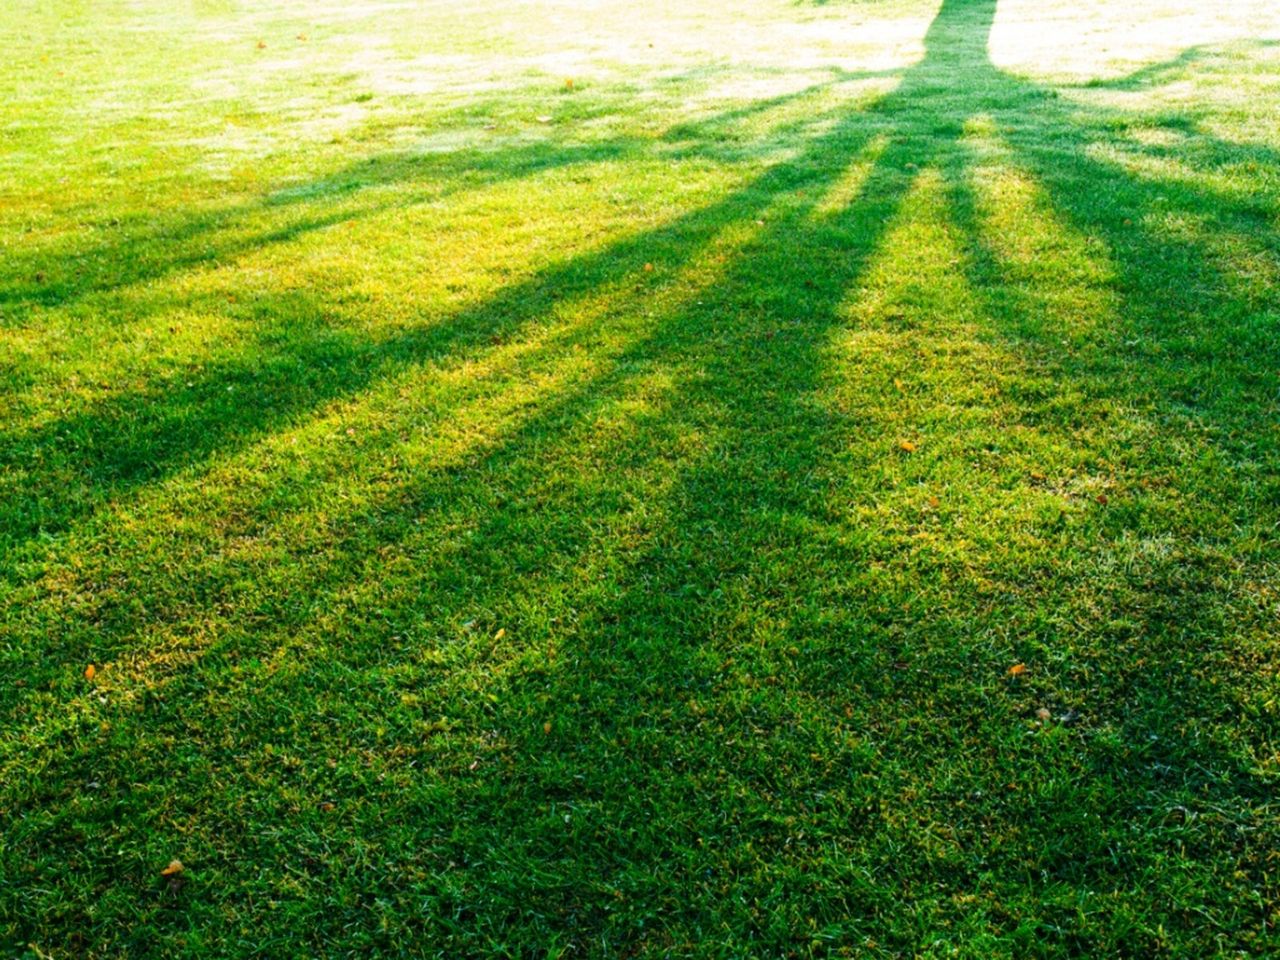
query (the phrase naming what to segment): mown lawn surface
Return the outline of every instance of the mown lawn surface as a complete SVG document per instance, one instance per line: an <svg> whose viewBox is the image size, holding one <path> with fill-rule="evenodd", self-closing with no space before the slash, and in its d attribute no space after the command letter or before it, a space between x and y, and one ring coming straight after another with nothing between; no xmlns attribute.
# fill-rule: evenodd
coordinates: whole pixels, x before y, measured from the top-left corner
<svg viewBox="0 0 1280 960"><path fill-rule="evenodd" d="M8 2L0 22L0 949L25 957L1188 957L1280 955L1280 11L1272 0L850 0L512 0Z"/></svg>

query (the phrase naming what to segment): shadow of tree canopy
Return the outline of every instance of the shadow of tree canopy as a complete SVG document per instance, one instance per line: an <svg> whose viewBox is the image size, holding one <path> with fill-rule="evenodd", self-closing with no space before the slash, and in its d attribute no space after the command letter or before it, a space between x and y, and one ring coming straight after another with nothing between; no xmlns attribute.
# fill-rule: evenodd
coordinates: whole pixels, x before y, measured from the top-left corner
<svg viewBox="0 0 1280 960"><path fill-rule="evenodd" d="M1134 172L1113 149L1128 119L997 69L986 52L996 0L943 0L919 62L867 110L811 116L801 146L734 191L658 226L561 260L440 321L373 336L326 326L323 305L294 290L264 301L262 330L215 363L37 425L5 428L0 464L16 476L4 514L6 672L28 683L0 690L6 729L27 729L0 754L5 774L57 765L59 776L6 777L7 863L39 862L43 884L22 894L24 909L63 897L60 920L113 945L100 917L124 915L133 874L108 852L152 815L187 825L226 884L202 893L210 915L251 910L260 897L291 901L308 950L396 948L415 941L518 957L534 942L597 955L722 953L799 954L843 947L913 954L938 943L1059 956L1266 948L1273 940L1274 775L1258 763L1277 734L1240 639L1268 629L1269 611L1242 594L1275 560L1260 538L1245 575L1228 546L1261 534L1275 507L1276 386L1274 199ZM407 447L403 425L375 421L344 481L371 489L345 503L288 491L342 486L341 464L273 465L222 509L212 498L240 481L222 465L336 404L394 392L399 381L425 392L402 409L444 435L497 408L500 426L453 453ZM300 211L268 233L222 241L241 209L156 227L180 252L113 278L90 271L36 288L8 285L4 302L53 306L290 239L354 213L313 214L305 202L423 173L415 160L370 160L266 203ZM207 470L218 533L175 531L170 551L130 543L130 520L178 470ZM1062 449L1082 473L1156 485L1111 510L1063 509L1023 465ZM622 161L653 145L613 142L455 157L482 183L575 164ZM913 210L935 205L951 261L905 260L916 271L875 302L863 296L889 244L910 252ZM133 676L107 734L82 694L57 678L90 653ZM1140 160L1278 165L1268 147L1220 141L1197 128L1194 147L1126 145ZM94 780L104 748L119 750L130 779L101 803L78 802L46 785ZM158 903L133 916L132 945L157 950L191 921ZM1058 274L1025 226L1053 222L1053 242L1079 244L1096 271ZM1218 513L1197 523L1166 492L1194 484L1198 506L1211 476L1227 490ZM547 326L559 303L610 294L596 325ZM741 112L674 130L667 147L714 151L714 126L742 122ZM331 830L297 809L313 796L351 797L354 813ZM702 261L715 265L692 296L660 296L665 278ZM102 543L90 568L50 578L76 543ZM1002 512L981 524L965 482L998 496ZM448 394L427 387L473 362L481 373ZM1243 283L1229 253L1256 253L1261 278ZM1148 82L1191 62L1191 53L1116 84ZM1144 444L1140 461L1159 476L1131 477L1126 444ZM283 794L257 772L280 762L291 787ZM279 809L280 831L249 830L263 809ZM288 862L288 884L242 866ZM1068 721L1040 728L1028 722L1041 703ZM990 398L1012 389L1016 420L1006 421ZM1040 909L1031 917L1009 907L1030 888ZM274 730L269 756L240 736ZM898 443L906 430L928 440L908 457ZM1011 662L1036 665L1028 682L1006 677ZM1169 529L1195 530L1198 540L1168 547ZM577 347L598 357L584 369L565 361ZM504 406L504 390L532 384L533 394ZM802 103L812 89L756 108Z"/></svg>

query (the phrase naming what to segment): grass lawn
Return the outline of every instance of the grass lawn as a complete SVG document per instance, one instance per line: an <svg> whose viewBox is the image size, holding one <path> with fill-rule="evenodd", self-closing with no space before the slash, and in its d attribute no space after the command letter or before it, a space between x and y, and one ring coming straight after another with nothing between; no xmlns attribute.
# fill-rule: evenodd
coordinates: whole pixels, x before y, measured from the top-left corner
<svg viewBox="0 0 1280 960"><path fill-rule="evenodd" d="M1227 957L1280 955L1280 17L1275 0L654 0L358 0L10 0L0 21L0 807L0 955L19 957Z"/></svg>

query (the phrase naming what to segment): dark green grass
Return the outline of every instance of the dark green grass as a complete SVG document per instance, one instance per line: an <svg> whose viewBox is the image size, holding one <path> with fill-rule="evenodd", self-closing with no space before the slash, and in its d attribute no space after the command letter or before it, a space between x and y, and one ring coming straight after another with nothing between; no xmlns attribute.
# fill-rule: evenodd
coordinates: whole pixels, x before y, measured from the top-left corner
<svg viewBox="0 0 1280 960"><path fill-rule="evenodd" d="M281 133L269 152L222 172L127 111L110 161L24 101L9 132L28 162L0 222L4 418L0 434L0 942L33 956L1265 956L1277 951L1277 613L1280 137L1258 117L1280 81L1268 39L1194 49L1133 70L1051 85L993 65L994 0L758 8L762 25L916 14L928 25L922 58L897 69L818 68L787 92L691 107L721 80L777 74L670 54L564 90L552 76L438 98L399 94L343 135L308 149ZM161 121L187 134L244 105L216 102ZM163 21L156 51L133 67L140 79L174 67ZM461 45L486 28L432 13ZM282 5L271 43L302 29ZM159 875L173 857L186 865L177 885ZM537 30L537 7L508 9Z"/></svg>

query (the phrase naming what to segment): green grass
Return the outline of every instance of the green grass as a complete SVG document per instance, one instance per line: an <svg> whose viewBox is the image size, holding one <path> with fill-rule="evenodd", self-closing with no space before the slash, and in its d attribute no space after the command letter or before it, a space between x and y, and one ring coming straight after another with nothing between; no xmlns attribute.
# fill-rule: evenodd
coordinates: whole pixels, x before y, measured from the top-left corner
<svg viewBox="0 0 1280 960"><path fill-rule="evenodd" d="M957 0L403 3L16 0L0 25L0 673L0 949L13 956L874 957L1265 956L1280 953L1280 430L1280 17L1271 1Z"/></svg>

